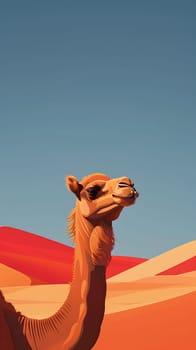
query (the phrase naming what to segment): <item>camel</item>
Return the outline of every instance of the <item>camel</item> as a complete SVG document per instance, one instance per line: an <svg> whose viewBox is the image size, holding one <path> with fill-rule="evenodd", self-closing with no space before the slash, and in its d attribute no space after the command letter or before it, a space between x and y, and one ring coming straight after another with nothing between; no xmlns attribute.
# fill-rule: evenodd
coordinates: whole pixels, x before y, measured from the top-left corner
<svg viewBox="0 0 196 350"><path fill-rule="evenodd" d="M104 174L96 173L84 177L80 182L73 176L67 176L65 180L68 188L76 197L76 203L75 207L68 218L68 231L73 240L75 246L75 250L73 272L73 278L70 286L70 290L66 300L57 312L49 318L43 319L32 319L16 311L13 305L5 300L2 293L0 299L0 350L87 350L92 349L98 338L100 331L105 309L106 287L106 269L111 259L111 251L114 245L114 235L112 227L112 222L118 218L123 208L134 204L138 196L137 192L132 181L127 177L116 178L112 179Z"/></svg>

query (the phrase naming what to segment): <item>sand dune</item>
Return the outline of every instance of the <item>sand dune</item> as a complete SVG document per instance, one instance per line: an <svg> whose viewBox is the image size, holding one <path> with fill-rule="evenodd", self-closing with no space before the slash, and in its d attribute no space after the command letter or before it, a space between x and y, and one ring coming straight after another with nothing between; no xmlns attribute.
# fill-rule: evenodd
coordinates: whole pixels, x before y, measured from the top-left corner
<svg viewBox="0 0 196 350"><path fill-rule="evenodd" d="M55 285L49 285L29 286L7 288L1 288L2 291L7 301L11 302L15 307L17 311L20 311L27 316L36 318L40 319L46 317L48 317L58 310L58 309L62 304L66 298L69 291L70 286L68 284L62 285L59 284Z"/></svg>
<svg viewBox="0 0 196 350"><path fill-rule="evenodd" d="M190 272L181 274L178 276L191 277L196 277L196 271L192 271Z"/></svg>
<svg viewBox="0 0 196 350"><path fill-rule="evenodd" d="M108 287L106 307L106 313L112 313L140 307L146 305L156 303L165 300L171 299L181 295L184 295L194 291L196 291L196 275L191 274L187 273L182 275L176 276L154 276L142 279L136 281L123 283L121 282L114 282L110 283L108 280Z"/></svg>
<svg viewBox="0 0 196 350"><path fill-rule="evenodd" d="M11 286L16 285L14 286L21 285L30 285L31 283L31 281L29 277L22 273L5 265L0 263L0 286Z"/></svg>
<svg viewBox="0 0 196 350"><path fill-rule="evenodd" d="M177 298L131 310L108 315L105 316L100 336L93 350L116 350L123 349L127 350L131 349L138 350L195 350L196 338L195 332L196 316L196 293L191 293Z"/></svg>
<svg viewBox="0 0 196 350"><path fill-rule="evenodd" d="M125 291L117 291L115 288L115 294L113 288L108 290L108 296L106 304L106 314L111 314L127 310L139 308L146 305L153 304L187 294L196 291L196 279L191 279L185 282L170 284L167 283L167 281L161 281L161 284L158 279L152 285L152 281L148 281L148 278L141 281L144 283L129 285L130 289Z"/></svg>
<svg viewBox="0 0 196 350"><path fill-rule="evenodd" d="M0 253L0 263L8 266L31 278L31 285L40 284L56 284L69 283L72 278L73 254L73 248L51 240L22 230L8 227L0 227L0 240L1 244ZM110 281L129 281L147 277L157 274L172 274L190 272L196 268L196 240L178 247L149 260L143 258L129 257L113 256L110 264L107 270L107 278L112 277ZM111 277L118 274L118 276Z"/></svg>
<svg viewBox="0 0 196 350"><path fill-rule="evenodd" d="M1 263L17 270L31 278L31 284L44 284L69 283L72 278L72 272L74 249L68 246L40 236L22 230L9 227L0 227L0 263ZM107 277L110 277L147 260L143 258L119 256L114 256L107 270Z"/></svg>
<svg viewBox="0 0 196 350"><path fill-rule="evenodd" d="M164 271L185 261L188 260L196 255L196 240L191 242L187 243L180 246L162 254L151 259L136 266L109 279L110 282L123 282L132 281L159 274Z"/></svg>
<svg viewBox="0 0 196 350"><path fill-rule="evenodd" d="M108 282L108 288L106 302L106 314L114 313L141 307L145 305L157 303L161 301L167 300L196 291L196 276L185 276L155 276L127 283L112 283ZM69 291L69 285L50 285L28 286L19 287L1 288L8 301L12 302L18 311L22 311L26 315L30 317L43 318L51 315L58 310L64 301Z"/></svg>
<svg viewBox="0 0 196 350"><path fill-rule="evenodd" d="M176 275L178 274L190 272L196 270L196 255L189 259L172 267L166 270L161 272L160 274L163 275Z"/></svg>
<svg viewBox="0 0 196 350"><path fill-rule="evenodd" d="M149 350L172 350L176 349L181 350L195 350L196 298L196 292L194 292L172 299L143 306L133 308L115 313L110 313L105 315L100 336L97 343L92 350L104 350L109 348L113 350L126 349ZM6 293L18 309L26 308L26 314L33 317L43 318L49 316L52 312L56 310L64 298L64 296L68 291L67 287L58 285L54 286L49 286L44 285L40 286L34 286L19 288L20 287L10 288L5 288ZM148 301L148 295L143 295L143 299ZM120 302L126 301L123 296ZM168 291L164 296L168 298ZM162 289L157 291L162 294ZM138 293L139 300L142 301Z"/></svg>
<svg viewBox="0 0 196 350"><path fill-rule="evenodd" d="M73 251L73 248L66 246L62 244L34 234L18 229L7 227L0 227L0 262L21 272L29 276L32 284L43 283L65 283L70 281L72 277Z"/></svg>
<svg viewBox="0 0 196 350"><path fill-rule="evenodd" d="M168 276L166 275L160 275L160 272L178 264L185 262L195 255L196 249L196 240L171 250L131 268L113 277L108 279L108 289L106 303L106 314L125 311L166 300L190 293L196 290L196 276L194 272L190 272L179 275ZM56 284L29 286L30 280L26 275L19 272L4 265L1 265L1 276L0 285L6 287L12 284L13 288L2 288L7 300L11 302L15 305L16 309L31 317L43 318L53 314L63 303L69 291L69 284ZM36 266L35 273L41 270L41 275L47 268L47 274L51 275L55 274L55 269L59 271L62 268L60 260L54 261L54 255L52 263L40 258L39 252L36 257L36 265L34 259L32 266ZM24 258L22 255L19 262L24 264L26 269L34 257L30 256ZM32 239L36 241L36 237L30 238L24 233L26 239ZM51 248L52 243L47 241L47 245ZM10 255L14 256L13 251ZM42 280L42 275L39 276Z"/></svg>
<svg viewBox="0 0 196 350"><path fill-rule="evenodd" d="M186 350L195 350L196 298L196 271L192 271L194 267L194 258L196 251L196 240L171 250L131 268L107 280L108 288L106 302L106 311L100 337L92 350L117 350L121 349L148 350ZM4 286L2 290L7 301L12 302L17 310L30 317L34 317L39 319L47 317L57 311L64 301L69 291L69 284L53 284L29 285L32 281L28 276L4 264L0 264L0 285ZM46 260L40 258L42 248L36 253L37 265L35 263L35 257L26 255L24 259L18 254L18 264L26 265L27 270L30 263L32 271L36 272L40 265L40 274L41 280L46 270L50 275L55 273L55 268L61 269L61 260L53 258L52 263L48 255ZM10 260L14 255L13 246L4 245L4 252ZM161 275L162 271L169 272L174 271L182 272L177 275ZM124 266L132 261L125 257ZM116 261L117 266L122 260L120 256ZM52 253L45 250L46 255ZM47 242L49 248L51 244Z"/></svg>

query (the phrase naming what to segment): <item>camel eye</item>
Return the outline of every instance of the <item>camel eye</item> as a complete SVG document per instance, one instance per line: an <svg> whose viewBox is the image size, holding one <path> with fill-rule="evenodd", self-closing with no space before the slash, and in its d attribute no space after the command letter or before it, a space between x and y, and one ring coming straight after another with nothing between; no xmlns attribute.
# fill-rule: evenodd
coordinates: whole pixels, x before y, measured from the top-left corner
<svg viewBox="0 0 196 350"><path fill-rule="evenodd" d="M92 187L89 187L87 190L89 197L89 199L93 200L97 198L96 197L101 188L99 187L101 186L96 185Z"/></svg>

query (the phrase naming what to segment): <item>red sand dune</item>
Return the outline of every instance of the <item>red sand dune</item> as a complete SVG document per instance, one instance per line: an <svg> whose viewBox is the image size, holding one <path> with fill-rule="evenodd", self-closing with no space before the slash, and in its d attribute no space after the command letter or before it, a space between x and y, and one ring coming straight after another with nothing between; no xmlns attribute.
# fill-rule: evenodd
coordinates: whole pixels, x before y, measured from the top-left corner
<svg viewBox="0 0 196 350"><path fill-rule="evenodd" d="M148 350L195 350L196 346L196 335L195 331L196 319L196 292L195 292L176 298L162 302L142 307L105 316L100 336L93 350L99 350L108 349L117 350L121 349Z"/></svg>
<svg viewBox="0 0 196 350"><path fill-rule="evenodd" d="M8 227L0 227L0 262L21 272L29 276L32 280L32 284L37 283L63 283L71 281L73 255L73 248L64 245L54 241L21 230Z"/></svg>
<svg viewBox="0 0 196 350"><path fill-rule="evenodd" d="M69 283L72 278L72 270L74 249L68 246L46 238L19 229L8 227L0 227L0 263L12 268L30 277L31 281L31 284L50 284ZM107 278L114 276L122 272L127 271L133 267L142 267L145 262L149 265L154 258L149 260L142 258L114 256L107 270ZM171 264L170 268L157 272L157 274L165 275L180 274L190 272L196 270L196 257L187 257L185 261L182 261L178 264L174 266L172 264L173 259L171 259ZM170 250L172 255L174 250Z"/></svg>
<svg viewBox="0 0 196 350"><path fill-rule="evenodd" d="M31 278L31 283L34 284L50 283L48 284L68 283L72 280L72 275L73 255L74 251L73 248L49 239L15 228L7 227L0 227L0 262L18 271L23 273ZM107 276L108 278L147 260L142 258L114 256L107 270Z"/></svg>
<svg viewBox="0 0 196 350"><path fill-rule="evenodd" d="M174 275L181 274L194 271L196 270L196 256L193 257L175 266L160 273L160 275Z"/></svg>

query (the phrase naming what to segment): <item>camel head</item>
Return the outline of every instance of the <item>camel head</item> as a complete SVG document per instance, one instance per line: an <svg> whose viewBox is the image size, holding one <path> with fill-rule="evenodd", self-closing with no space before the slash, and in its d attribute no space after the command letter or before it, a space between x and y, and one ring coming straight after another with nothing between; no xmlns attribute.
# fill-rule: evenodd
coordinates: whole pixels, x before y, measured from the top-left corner
<svg viewBox="0 0 196 350"><path fill-rule="evenodd" d="M123 177L111 179L112 178L100 173L97 173L86 176L80 181L74 176L67 176L65 180L67 185L68 189L75 194L77 198L76 205L80 212L82 216L88 220L93 223L102 219L110 221L117 219L121 212L123 208L133 205L139 195L135 188L132 180L127 177Z"/></svg>

